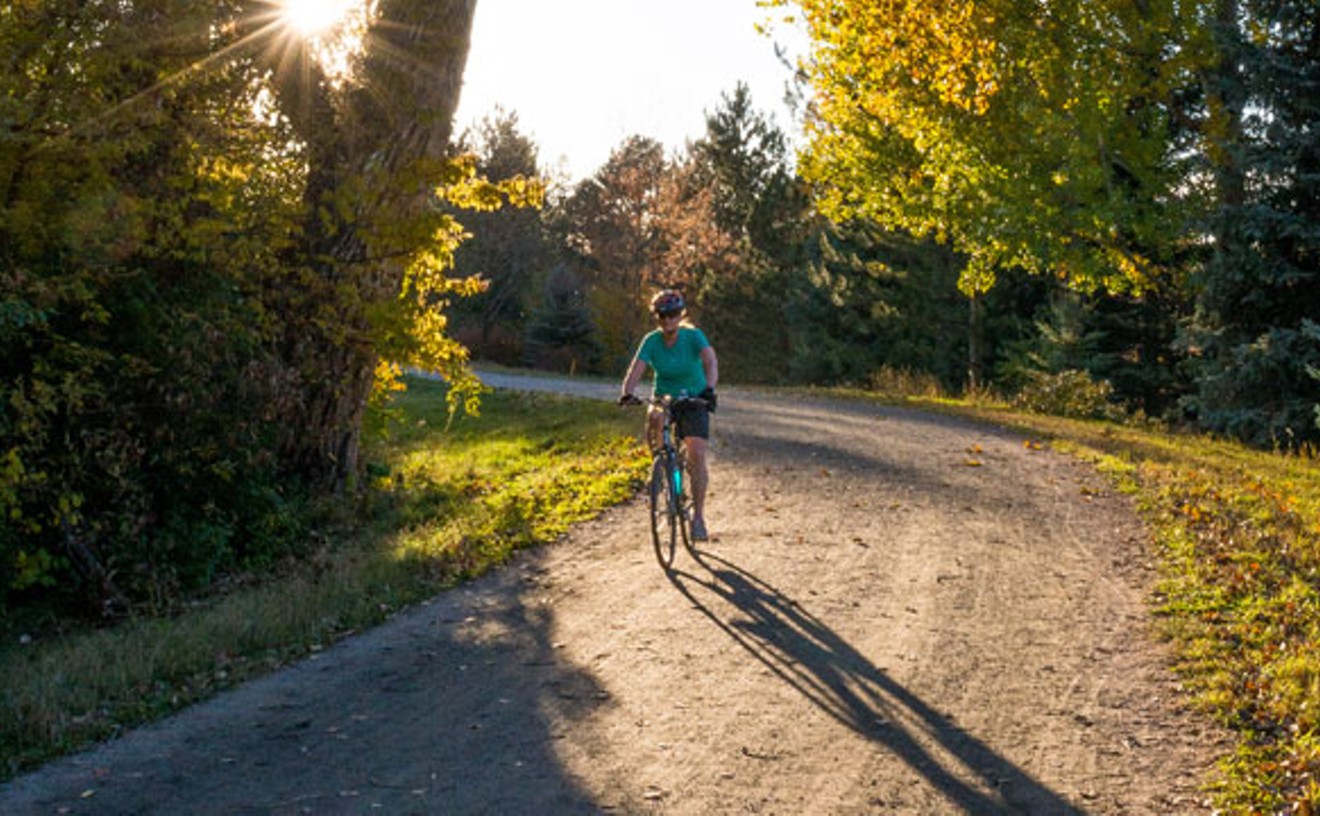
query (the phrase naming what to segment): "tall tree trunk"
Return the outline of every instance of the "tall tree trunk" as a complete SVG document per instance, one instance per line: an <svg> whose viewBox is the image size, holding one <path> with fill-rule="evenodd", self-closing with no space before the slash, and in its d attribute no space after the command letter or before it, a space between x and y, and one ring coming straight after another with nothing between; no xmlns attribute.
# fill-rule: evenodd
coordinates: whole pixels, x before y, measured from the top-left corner
<svg viewBox="0 0 1320 816"><path fill-rule="evenodd" d="M974 293L969 296L967 375L967 383L968 393L974 394L981 389L983 380L982 373L982 362L984 358L984 342L981 309L981 294Z"/></svg>
<svg viewBox="0 0 1320 816"><path fill-rule="evenodd" d="M1245 148L1243 119L1246 103L1247 92L1240 62L1242 58L1239 26L1240 0L1217 0L1215 30L1219 58L1206 82L1206 96L1209 103L1208 139L1207 149L1213 169L1217 191L1219 214L1215 221L1215 237L1214 248L1217 266L1229 262L1237 249L1233 235L1233 223L1246 199L1246 185L1242 153Z"/></svg>
<svg viewBox="0 0 1320 816"><path fill-rule="evenodd" d="M357 472L361 424L378 359L368 315L370 305L398 297L404 279L401 259L370 258L358 223L376 227L413 218L429 203L434 192L407 169L424 160L442 160L449 146L453 114L458 104L476 0L381 0L378 16L365 36L365 56L357 76L343 89L333 89L313 64L290 72L279 88L281 107L307 144L309 171L306 195L305 247L313 273L302 283L311 313L286 343L286 362L302 393L282 447L287 465L313 482L341 491ZM411 187L398 183L401 178L415 179Z"/></svg>

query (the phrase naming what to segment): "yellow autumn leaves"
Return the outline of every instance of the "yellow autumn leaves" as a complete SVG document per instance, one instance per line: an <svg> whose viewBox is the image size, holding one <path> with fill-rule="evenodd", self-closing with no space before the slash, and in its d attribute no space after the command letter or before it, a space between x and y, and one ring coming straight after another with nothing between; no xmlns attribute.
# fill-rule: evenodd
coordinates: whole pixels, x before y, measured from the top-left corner
<svg viewBox="0 0 1320 816"><path fill-rule="evenodd" d="M764 0L768 8L797 8L812 40L812 52L799 66L812 87L812 107L807 120L808 143L799 164L825 214L838 219L862 218L952 246L968 259L960 287L970 295L990 289L998 269L1011 268L1058 276L1081 288L1139 292L1151 288L1177 235L1177 212L1154 203L1175 198L1178 183L1164 136L1169 130L1162 101L1197 68L1179 45L1193 37L1195 11L1161 0L1142 16L1111 0L1043 4L1032 0L984 0L960 4L929 0Z"/></svg>

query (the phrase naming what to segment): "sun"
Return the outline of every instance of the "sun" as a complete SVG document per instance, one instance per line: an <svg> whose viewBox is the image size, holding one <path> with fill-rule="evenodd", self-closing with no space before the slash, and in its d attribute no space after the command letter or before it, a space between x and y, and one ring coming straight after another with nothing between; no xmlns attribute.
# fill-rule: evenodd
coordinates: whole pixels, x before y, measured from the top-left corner
<svg viewBox="0 0 1320 816"><path fill-rule="evenodd" d="M314 61L331 84L336 88L352 81L358 63L363 55L369 30L378 14L378 0L268 0L272 14L271 25L282 34L275 39L281 48Z"/></svg>
<svg viewBox="0 0 1320 816"><path fill-rule="evenodd" d="M327 34L344 22L357 5L362 5L352 0L281 0L279 13L286 26L304 38L316 38Z"/></svg>

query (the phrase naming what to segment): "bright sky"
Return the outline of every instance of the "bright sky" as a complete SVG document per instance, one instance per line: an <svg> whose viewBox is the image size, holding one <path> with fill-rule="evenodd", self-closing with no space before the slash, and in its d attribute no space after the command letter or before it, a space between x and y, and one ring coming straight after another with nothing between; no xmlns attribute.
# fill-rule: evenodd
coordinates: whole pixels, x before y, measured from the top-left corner
<svg viewBox="0 0 1320 816"><path fill-rule="evenodd" d="M628 135L655 137L673 153L705 133L705 115L720 107L722 94L731 94L740 79L748 84L754 108L774 121L794 141L798 129L783 98L792 73L775 55L775 41L788 44L790 62L805 51L805 36L778 24L771 38L758 34L754 26L769 16L754 0L478 0L464 85L455 121L456 134L491 114L497 105L518 115L519 129L538 146L542 171L563 170L572 182L594 174Z"/></svg>

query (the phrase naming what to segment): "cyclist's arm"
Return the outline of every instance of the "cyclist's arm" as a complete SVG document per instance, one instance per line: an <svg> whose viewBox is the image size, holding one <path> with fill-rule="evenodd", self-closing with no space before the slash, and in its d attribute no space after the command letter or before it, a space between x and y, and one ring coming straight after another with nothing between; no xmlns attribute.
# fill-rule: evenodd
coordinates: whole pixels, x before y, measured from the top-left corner
<svg viewBox="0 0 1320 816"><path fill-rule="evenodd" d="M646 369L646 363L638 357L634 357L625 376L622 386L622 396L633 395Z"/></svg>
<svg viewBox="0 0 1320 816"><path fill-rule="evenodd" d="M714 390L717 386L719 377L717 357L713 347L707 346L700 351L700 356L708 388Z"/></svg>

